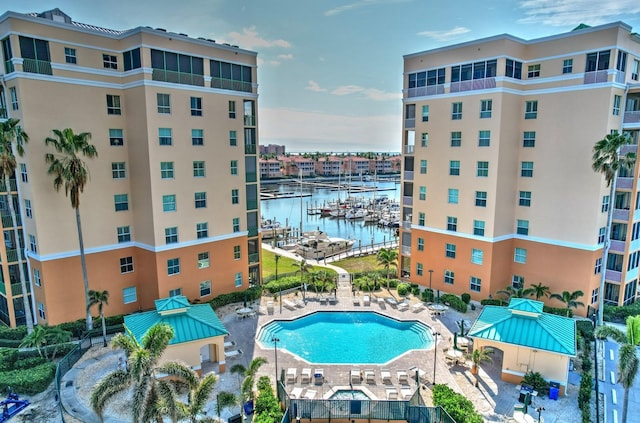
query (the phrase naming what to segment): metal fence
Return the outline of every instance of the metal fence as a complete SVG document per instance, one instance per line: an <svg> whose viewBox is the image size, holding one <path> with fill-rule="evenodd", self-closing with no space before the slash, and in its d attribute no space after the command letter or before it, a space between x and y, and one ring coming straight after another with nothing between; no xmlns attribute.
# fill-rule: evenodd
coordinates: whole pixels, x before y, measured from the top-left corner
<svg viewBox="0 0 640 423"><path fill-rule="evenodd" d="M57 365L55 375L56 395L58 399L58 404L61 420L64 423L66 422L64 415L64 408L61 399L61 381L64 376L92 345L92 337L86 336L80 340L72 350L61 359ZM99 342L103 342L101 338Z"/></svg>

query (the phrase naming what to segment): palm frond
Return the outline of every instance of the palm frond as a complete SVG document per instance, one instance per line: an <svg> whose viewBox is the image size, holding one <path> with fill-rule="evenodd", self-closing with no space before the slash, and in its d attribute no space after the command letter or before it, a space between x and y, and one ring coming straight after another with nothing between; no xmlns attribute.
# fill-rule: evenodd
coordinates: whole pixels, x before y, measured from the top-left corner
<svg viewBox="0 0 640 423"><path fill-rule="evenodd" d="M595 336L599 339L603 339L610 338L619 343L626 343L626 334L618 329L610 326L603 325L598 327L595 332Z"/></svg>
<svg viewBox="0 0 640 423"><path fill-rule="evenodd" d="M114 397L116 394L125 390L130 386L130 380L127 373L121 370L118 370L104 377L93 390L90 399L91 408L100 416L102 416L103 411L110 399Z"/></svg>

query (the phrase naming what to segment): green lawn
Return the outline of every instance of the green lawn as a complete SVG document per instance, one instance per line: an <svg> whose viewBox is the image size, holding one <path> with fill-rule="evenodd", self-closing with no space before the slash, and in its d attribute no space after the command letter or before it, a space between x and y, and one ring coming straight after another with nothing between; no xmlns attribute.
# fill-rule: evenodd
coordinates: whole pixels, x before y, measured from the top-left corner
<svg viewBox="0 0 640 423"><path fill-rule="evenodd" d="M276 267L275 262L275 255L273 252L263 249L262 252L262 277L265 278L272 275L275 275L275 271ZM291 273L296 271L296 267L294 267L294 263L296 263L296 261L286 257L280 256L278 263L278 274Z"/></svg>
<svg viewBox="0 0 640 423"><path fill-rule="evenodd" d="M377 256L372 254L367 256L359 257L355 257L349 258L331 263L336 266L340 267L346 270L351 273L359 272L368 271L379 269L383 269L383 267L377 264Z"/></svg>

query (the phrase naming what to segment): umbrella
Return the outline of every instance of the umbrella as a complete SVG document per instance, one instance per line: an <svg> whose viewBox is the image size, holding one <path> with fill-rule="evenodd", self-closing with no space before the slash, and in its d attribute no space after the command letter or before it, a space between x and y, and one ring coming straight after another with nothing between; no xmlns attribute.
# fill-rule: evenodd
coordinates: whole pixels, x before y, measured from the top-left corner
<svg viewBox="0 0 640 423"><path fill-rule="evenodd" d="M453 343L453 348L457 350L458 349L459 349L457 345L457 336L458 336L457 332L454 332Z"/></svg>

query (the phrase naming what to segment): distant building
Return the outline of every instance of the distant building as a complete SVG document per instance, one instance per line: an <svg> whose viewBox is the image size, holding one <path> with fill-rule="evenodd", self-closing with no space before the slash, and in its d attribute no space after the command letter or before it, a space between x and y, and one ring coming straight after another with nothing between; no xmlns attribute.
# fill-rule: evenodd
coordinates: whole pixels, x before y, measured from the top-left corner
<svg viewBox="0 0 640 423"><path fill-rule="evenodd" d="M268 154L273 154L277 156L278 156L286 154L286 146L282 145L269 144L267 145L260 145L260 153L261 155Z"/></svg>
<svg viewBox="0 0 640 423"><path fill-rule="evenodd" d="M266 160L264 159L260 159L260 170L261 178L279 178L283 176L283 173L281 167L282 166L280 161L276 159L270 159Z"/></svg>

